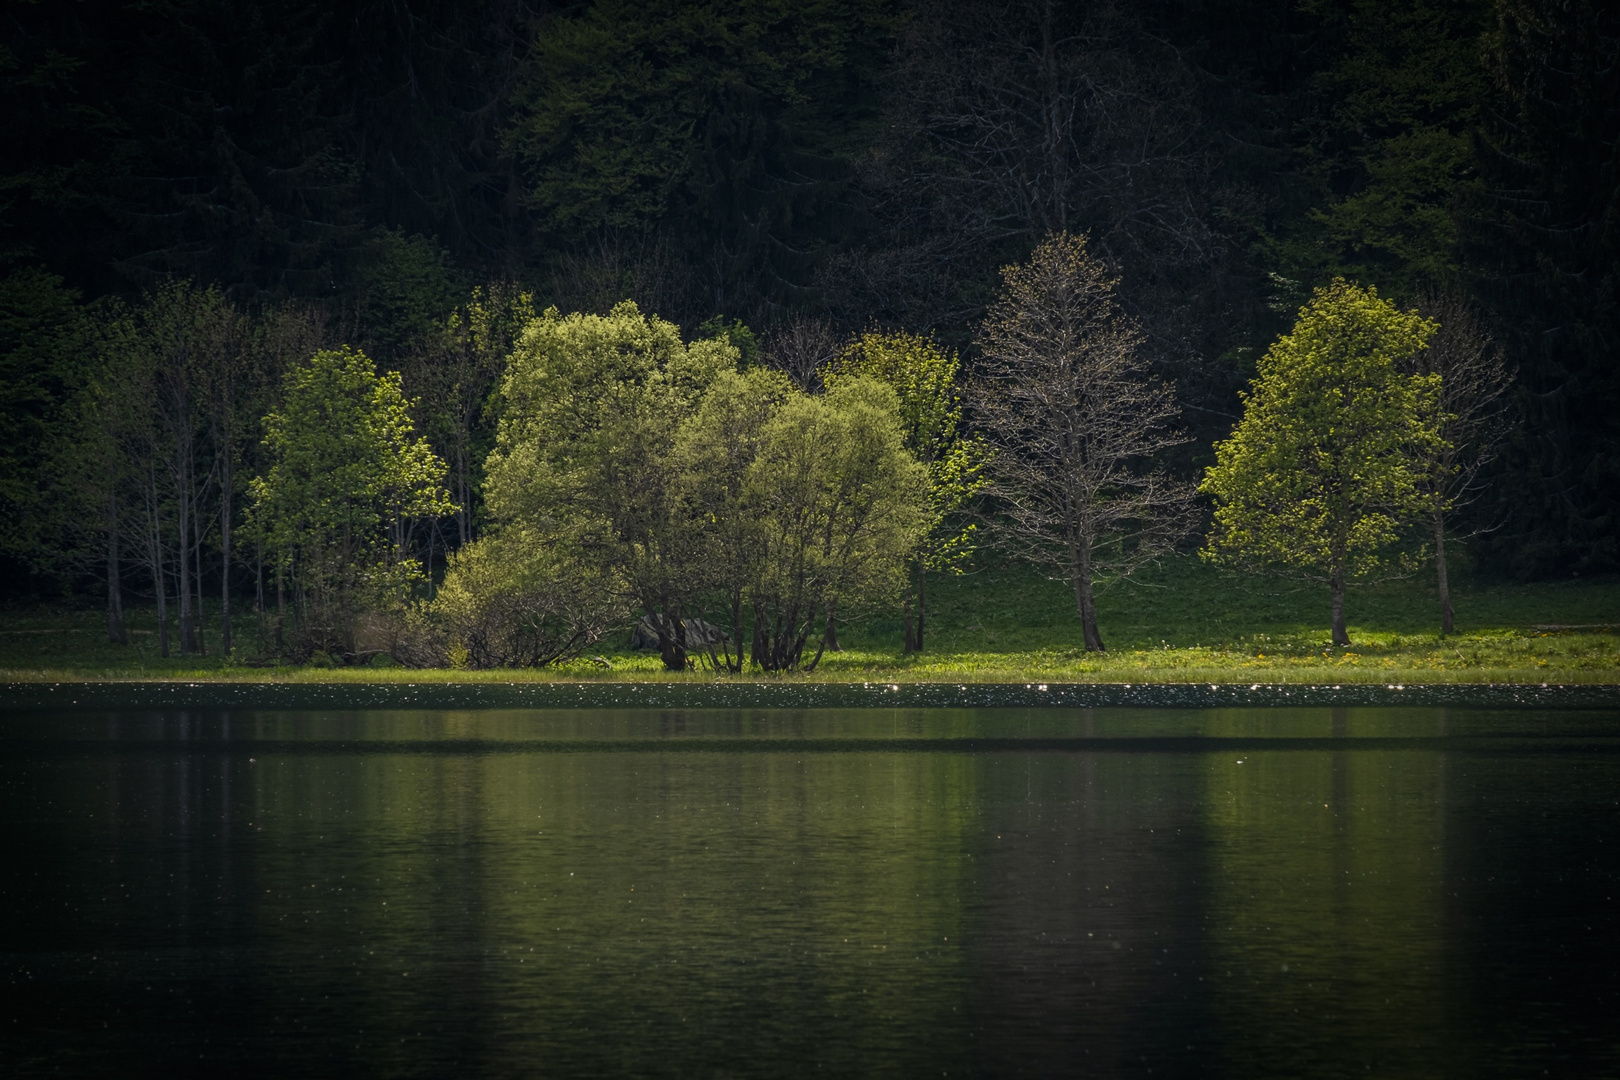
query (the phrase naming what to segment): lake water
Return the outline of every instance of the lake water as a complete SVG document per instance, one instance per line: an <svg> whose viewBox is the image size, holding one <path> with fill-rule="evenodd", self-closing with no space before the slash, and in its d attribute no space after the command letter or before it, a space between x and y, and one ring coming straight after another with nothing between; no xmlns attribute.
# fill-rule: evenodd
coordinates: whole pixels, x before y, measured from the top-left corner
<svg viewBox="0 0 1620 1080"><path fill-rule="evenodd" d="M228 1076L347 1075L1055 1076L1620 1076L1620 714L1609 709L967 709L12 712L0 718L0 1070L12 1075Z"/></svg>

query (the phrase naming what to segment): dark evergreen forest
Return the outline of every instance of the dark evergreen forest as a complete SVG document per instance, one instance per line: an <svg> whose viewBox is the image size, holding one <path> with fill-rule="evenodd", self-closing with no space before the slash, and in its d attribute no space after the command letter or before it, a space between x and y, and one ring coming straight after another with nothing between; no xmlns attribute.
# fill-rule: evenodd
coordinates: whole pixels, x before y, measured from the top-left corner
<svg viewBox="0 0 1620 1080"><path fill-rule="evenodd" d="M121 556L137 572L179 565L179 596L265 594L262 557L233 540L282 370L321 348L350 344L401 374L421 431L448 463L456 512L418 541L429 564L480 530L479 477L498 422L487 404L514 328L536 309L604 313L626 298L698 335L727 334L745 358L806 377L850 335L873 327L935 334L974 369L973 337L1006 266L1055 231L1090 234L1193 435L1174 466L1191 476L1232 429L1257 360L1315 288L1342 275L1408 307L1443 299L1484 326L1513 372L1513 432L1464 513L1478 563L1492 573L1540 578L1620 570L1620 7L1598 0L759 0L554 3L523 0L12 0L0 29L0 594L94 596L108 541L149 545ZM148 520L179 537L115 526L139 508L107 503L101 474L144 461ZM138 430L163 443L131 450L136 426L107 411L120 397L155 409ZM135 342L188 342L181 354Z"/></svg>

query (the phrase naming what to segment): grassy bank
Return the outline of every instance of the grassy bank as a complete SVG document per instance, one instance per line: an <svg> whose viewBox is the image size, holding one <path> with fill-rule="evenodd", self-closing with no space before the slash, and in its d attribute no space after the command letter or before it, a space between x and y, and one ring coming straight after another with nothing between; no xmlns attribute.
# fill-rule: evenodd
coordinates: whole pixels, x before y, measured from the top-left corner
<svg viewBox="0 0 1620 1080"><path fill-rule="evenodd" d="M1458 633L1442 638L1433 583L1417 578L1354 589L1349 598L1350 649L1328 647L1326 591L1321 586L1219 571L1189 557L1172 559L1137 583L1115 586L1098 597L1106 654L1086 654L1070 590L1020 566L996 566L961 577L931 579L927 650L904 656L897 617L862 618L840 630L845 651L825 657L811 679L823 681L1285 682L1620 682L1620 578L1584 579L1532 584L1461 583L1455 593ZM132 645L106 644L100 612L36 605L0 612L0 681L134 679L326 681L711 680L712 673L666 674L653 655L625 651L620 637L597 648L590 658L557 669L487 672L251 665L255 630L251 617L238 620L236 657L219 657L217 609L206 609L208 657L160 658L154 611L131 611Z"/></svg>

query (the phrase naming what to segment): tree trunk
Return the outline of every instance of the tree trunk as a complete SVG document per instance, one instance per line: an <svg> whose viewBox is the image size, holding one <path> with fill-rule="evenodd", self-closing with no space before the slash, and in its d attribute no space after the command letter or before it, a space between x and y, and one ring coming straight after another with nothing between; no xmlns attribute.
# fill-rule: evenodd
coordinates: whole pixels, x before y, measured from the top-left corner
<svg viewBox="0 0 1620 1080"><path fill-rule="evenodd" d="M128 635L123 612L121 585L121 564L119 546L119 524L116 492L109 492L107 508L107 627L109 642L117 644L128 645Z"/></svg>
<svg viewBox="0 0 1620 1080"><path fill-rule="evenodd" d="M166 586L164 568L164 556L160 528L160 517L154 514L152 521L153 553L152 565L158 613L160 656L166 658L170 655L167 617Z"/></svg>
<svg viewBox="0 0 1620 1080"><path fill-rule="evenodd" d="M924 650L925 642L924 632L925 626L926 602L926 566L922 559L918 559L918 595L916 637L916 651L920 652Z"/></svg>
<svg viewBox="0 0 1620 1080"><path fill-rule="evenodd" d="M835 611L836 601L828 604L823 644L823 649L836 653L842 651L837 639Z"/></svg>
<svg viewBox="0 0 1620 1080"><path fill-rule="evenodd" d="M467 465L468 453L465 444L466 423L462 429L463 438L457 452L458 506L456 516L458 528L458 538L460 545L464 546L470 542L470 484Z"/></svg>
<svg viewBox="0 0 1620 1080"><path fill-rule="evenodd" d="M1331 639L1334 646L1347 647L1351 644L1345 628L1344 611L1345 574L1344 566L1340 564L1333 567L1331 574Z"/></svg>
<svg viewBox="0 0 1620 1080"><path fill-rule="evenodd" d="M178 497L177 508L176 574L180 639L180 652L183 657L194 651L195 646L188 552L190 528L186 485L182 479L176 483Z"/></svg>
<svg viewBox="0 0 1620 1080"><path fill-rule="evenodd" d="M914 629L911 590L908 580L904 603L903 616L903 652L908 654L916 651L916 641Z"/></svg>
<svg viewBox="0 0 1620 1080"><path fill-rule="evenodd" d="M1454 634L1454 612L1449 587L1443 515L1436 511L1433 518L1437 580L1442 612L1442 634Z"/></svg>
<svg viewBox="0 0 1620 1080"><path fill-rule="evenodd" d="M1092 652L1104 652L1105 648L1097 623L1092 587L1091 564L1091 553L1089 544L1071 545L1072 582L1078 611L1081 618L1085 649Z"/></svg>
<svg viewBox="0 0 1620 1080"><path fill-rule="evenodd" d="M724 644L724 652L727 671L734 673L741 673L745 657L741 634L742 616L742 594L740 590L733 593L731 611L731 641ZM736 650L735 662L731 654L731 648L734 643Z"/></svg>
<svg viewBox="0 0 1620 1080"><path fill-rule="evenodd" d="M273 638L277 655L281 654L284 648L284 639L283 635L285 611L285 580L283 559L278 555L276 561L276 616L274 625Z"/></svg>
<svg viewBox="0 0 1620 1080"><path fill-rule="evenodd" d="M230 601L231 533L231 513L232 509L231 488L232 478L228 460L225 466L221 492L221 602L222 656L229 657L232 646L232 635Z"/></svg>
<svg viewBox="0 0 1620 1080"><path fill-rule="evenodd" d="M827 620L828 634L824 634L821 643L811 661L801 669L807 673L813 672L818 665L829 645L829 638L834 622L832 606L829 604ZM813 625L813 620L807 620L807 625ZM802 643L800 652L802 656Z"/></svg>
<svg viewBox="0 0 1620 1080"><path fill-rule="evenodd" d="M193 503L193 544L191 548L191 560L195 575L195 587L196 607L194 619L195 642L198 655L206 655L203 604L204 592L202 552L203 544L203 519Z"/></svg>
<svg viewBox="0 0 1620 1080"><path fill-rule="evenodd" d="M654 614L651 618L658 629L661 658L666 670L677 671L685 671L687 667L684 620L678 618Z"/></svg>

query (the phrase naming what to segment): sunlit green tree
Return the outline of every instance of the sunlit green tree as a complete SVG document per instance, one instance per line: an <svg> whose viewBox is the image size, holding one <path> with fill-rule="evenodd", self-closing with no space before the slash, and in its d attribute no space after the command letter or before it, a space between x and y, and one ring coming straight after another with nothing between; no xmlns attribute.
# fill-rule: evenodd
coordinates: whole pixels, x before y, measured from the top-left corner
<svg viewBox="0 0 1620 1080"><path fill-rule="evenodd" d="M904 446L928 471L929 527L915 554L915 626L912 621L912 587L908 583L904 623L906 652L923 650L926 613L926 574L930 571L958 572L974 548L975 524L961 522L955 514L984 486L983 467L990 451L981 439L964 434L961 427L962 412L957 384L958 355L930 336L898 331L870 331L853 338L820 374L829 388L850 377L873 378L896 391Z"/></svg>
<svg viewBox="0 0 1620 1080"><path fill-rule="evenodd" d="M833 613L841 608L891 604L902 590L907 562L931 522L927 470L906 450L897 398L892 389L870 378L842 377L826 395L812 396L793 388L781 373L759 367L743 373L725 372L717 377L693 416L681 426L672 459L685 518L696 526L701 576L728 622L736 652L725 646L714 659L736 672L749 660L765 670L813 669L833 640Z"/></svg>
<svg viewBox="0 0 1620 1080"><path fill-rule="evenodd" d="M703 590L701 523L693 521L675 491L676 472L669 461L677 431L721 371L735 371L737 351L728 341L702 340L685 344L675 324L642 314L633 302L623 302L605 316L560 313L550 308L527 326L513 351L499 391L501 415L496 444L487 464L486 502L498 526L522 525L541 541L579 551L624 589L658 629L664 663L673 670L686 668L685 618Z"/></svg>
<svg viewBox="0 0 1620 1080"><path fill-rule="evenodd" d="M398 601L420 571L410 554L409 537L412 521L449 514L455 510L444 487L446 465L415 431L397 372L379 376L367 355L346 347L323 351L285 374L282 405L265 418L268 471L251 483L252 521L293 586L298 652L332 652L348 662L363 658L359 637L361 619L369 612Z"/></svg>
<svg viewBox="0 0 1620 1080"><path fill-rule="evenodd" d="M1215 444L1216 463L1208 469L1201 490L1215 499L1214 523L1204 555L1226 563L1281 566L1327 581L1331 591L1333 644L1349 645L1343 616L1346 581L1374 574L1390 565L1390 551L1407 525L1433 509L1422 487L1425 465L1441 442L1435 405L1440 386L1439 375L1403 375L1400 365L1425 346L1436 325L1413 312L1402 312L1373 290L1335 279L1302 308L1291 333L1280 338L1265 355L1245 400L1244 416L1228 440Z"/></svg>

